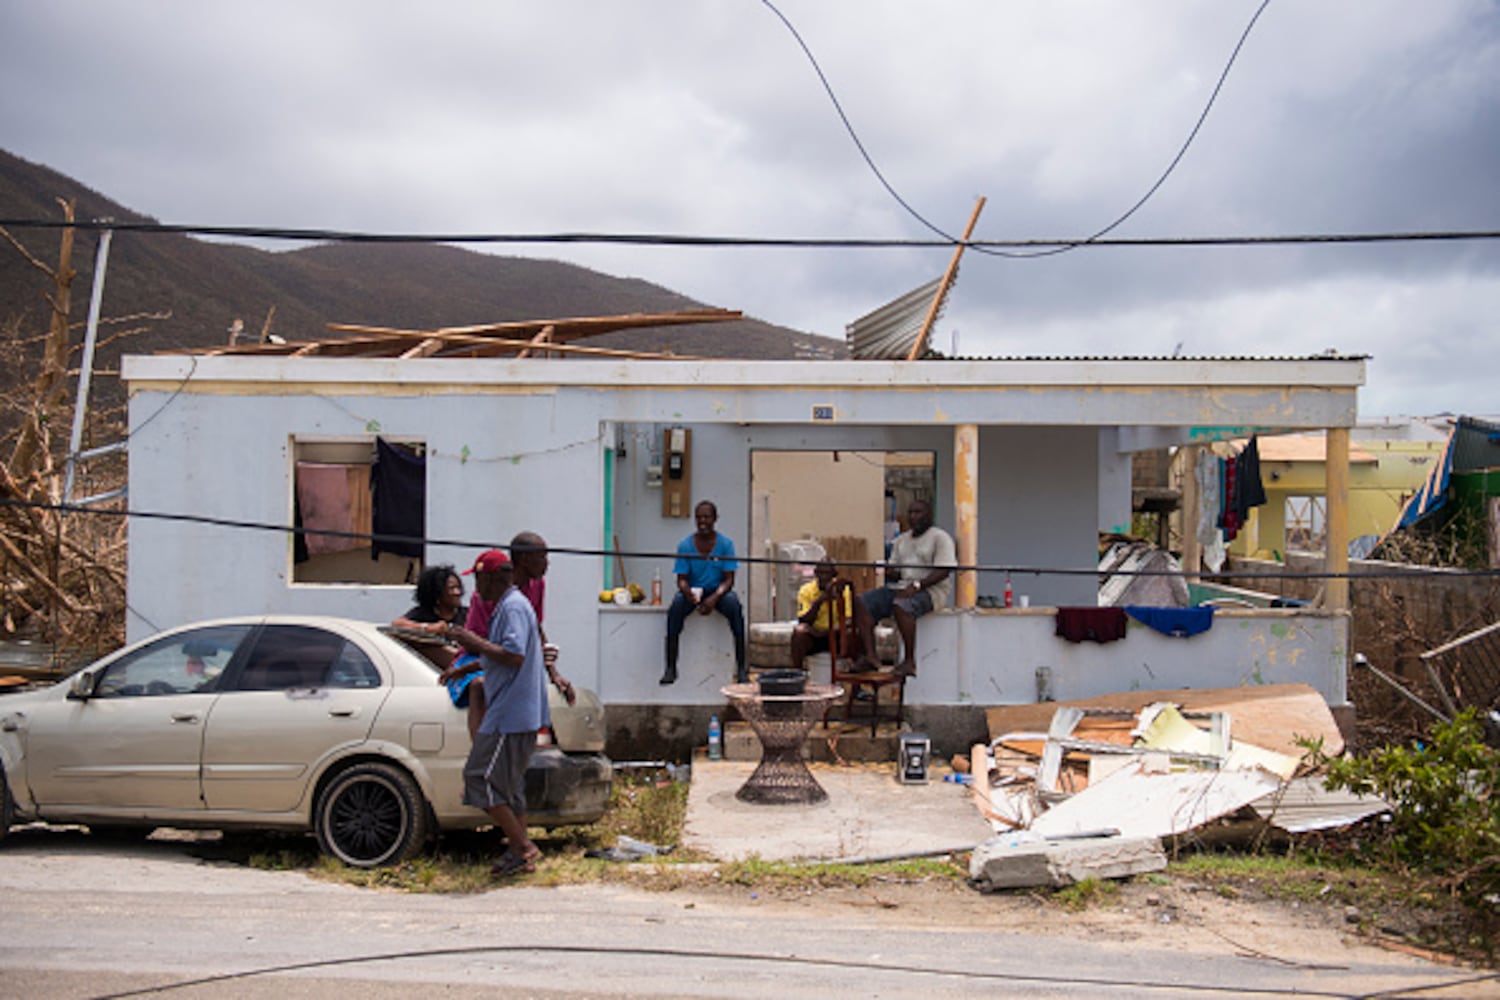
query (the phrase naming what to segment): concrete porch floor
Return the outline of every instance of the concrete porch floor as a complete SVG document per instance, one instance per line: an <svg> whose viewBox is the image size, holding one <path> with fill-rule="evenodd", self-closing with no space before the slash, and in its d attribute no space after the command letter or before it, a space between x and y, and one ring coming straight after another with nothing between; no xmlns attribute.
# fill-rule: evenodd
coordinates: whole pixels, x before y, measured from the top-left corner
<svg viewBox="0 0 1500 1000"><path fill-rule="evenodd" d="M741 860L755 855L765 860L825 860L966 850L993 836L988 823L980 817L966 786L940 780L947 768L935 768L927 784L900 784L895 763L834 765L814 762L808 766L829 797L815 805L759 805L740 802L734 794L755 769L756 760L710 761L700 755L693 762L682 844L721 860Z"/></svg>

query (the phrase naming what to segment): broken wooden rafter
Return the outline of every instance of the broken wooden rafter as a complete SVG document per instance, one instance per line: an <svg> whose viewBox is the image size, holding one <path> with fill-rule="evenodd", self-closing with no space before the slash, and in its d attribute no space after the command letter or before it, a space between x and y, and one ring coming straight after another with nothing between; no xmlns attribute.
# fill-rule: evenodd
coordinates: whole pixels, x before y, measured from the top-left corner
<svg viewBox="0 0 1500 1000"><path fill-rule="evenodd" d="M563 343L620 330L729 321L744 318L741 311L720 309L702 309L652 314L625 314L605 316L531 320L418 330L351 324L328 323L326 327L329 331L373 335L412 337L470 335L505 335L530 338L549 326L553 328L549 341Z"/></svg>
<svg viewBox="0 0 1500 1000"><path fill-rule="evenodd" d="M555 325L548 324L531 339L531 345L538 345L550 342L555 332ZM531 349L529 347L520 351L517 355L518 359L530 357Z"/></svg>

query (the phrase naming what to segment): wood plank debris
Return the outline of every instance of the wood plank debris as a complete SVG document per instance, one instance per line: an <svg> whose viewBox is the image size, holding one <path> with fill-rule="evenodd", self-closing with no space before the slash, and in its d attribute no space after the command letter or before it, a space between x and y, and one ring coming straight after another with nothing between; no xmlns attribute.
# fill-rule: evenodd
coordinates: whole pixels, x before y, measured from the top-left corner
<svg viewBox="0 0 1500 1000"><path fill-rule="evenodd" d="M1278 685L1273 687L1121 693L1083 701L995 707L987 711L992 743L975 745L968 762L976 804L997 834L971 860L971 876L978 887L992 889L1029 885L1064 885L1085 877L1108 878L1150 870L1163 838L1202 832L1231 816L1291 831L1354 822L1388 807L1382 801L1325 793L1311 779L1290 783L1304 762L1304 736L1341 752L1343 742L1323 698L1307 685Z"/></svg>
<svg viewBox="0 0 1500 1000"><path fill-rule="evenodd" d="M571 342L622 330L716 323L744 319L742 311L704 308L660 313L527 320L429 329L408 329L344 323L324 324L330 333L343 335L328 339L304 341L264 340L260 342L219 345L186 352L211 356L230 355L417 358L514 356L523 358L541 354L578 354L612 358L698 360L689 356L662 352L620 350L578 345ZM163 353L184 353L180 347Z"/></svg>
<svg viewBox="0 0 1500 1000"><path fill-rule="evenodd" d="M1174 703L1184 712L1226 712L1232 714L1236 737L1275 752L1301 756L1298 738L1322 739L1324 753L1334 757L1343 752L1345 742L1323 697L1308 684L1281 684L1212 689L1174 689L1122 692L1066 702L996 706L985 710L991 739L1011 731L1045 731L1058 705L1121 710L1135 715L1154 702Z"/></svg>

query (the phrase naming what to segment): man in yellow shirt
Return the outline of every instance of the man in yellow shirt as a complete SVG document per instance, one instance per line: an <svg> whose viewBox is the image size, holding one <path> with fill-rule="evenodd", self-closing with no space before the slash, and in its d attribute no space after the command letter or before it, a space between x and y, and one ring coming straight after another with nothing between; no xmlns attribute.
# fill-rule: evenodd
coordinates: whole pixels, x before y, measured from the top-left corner
<svg viewBox="0 0 1500 1000"><path fill-rule="evenodd" d="M842 622L852 623L854 615L849 582L837 579L837 566L831 559L825 558L815 566L814 580L803 585L798 592L798 614L791 638L792 667L803 671L805 657L812 653L830 651L829 635L835 624L834 618L835 600L843 601Z"/></svg>

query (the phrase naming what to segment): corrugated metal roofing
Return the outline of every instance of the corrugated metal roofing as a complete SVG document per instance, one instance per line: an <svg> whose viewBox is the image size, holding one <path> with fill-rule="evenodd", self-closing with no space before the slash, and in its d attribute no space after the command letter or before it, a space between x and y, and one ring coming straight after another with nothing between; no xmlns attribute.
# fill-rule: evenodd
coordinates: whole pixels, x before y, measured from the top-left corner
<svg viewBox="0 0 1500 1000"><path fill-rule="evenodd" d="M1181 356L1153 355L971 355L955 356L944 360L980 362L1002 361L1089 362L1138 361L1143 362L1227 362L1272 361L1281 362L1334 361L1341 362L1370 360L1373 356L1360 354L1339 354L1326 352L1314 355L1296 356L1208 355Z"/></svg>
<svg viewBox="0 0 1500 1000"><path fill-rule="evenodd" d="M1500 425L1470 417L1459 417L1452 443L1453 452L1452 467L1455 471L1463 472L1500 467Z"/></svg>
<svg viewBox="0 0 1500 1000"><path fill-rule="evenodd" d="M905 359L916 341L933 299L942 283L943 278L936 278L848 324L846 328L846 339L852 357L858 359Z"/></svg>

